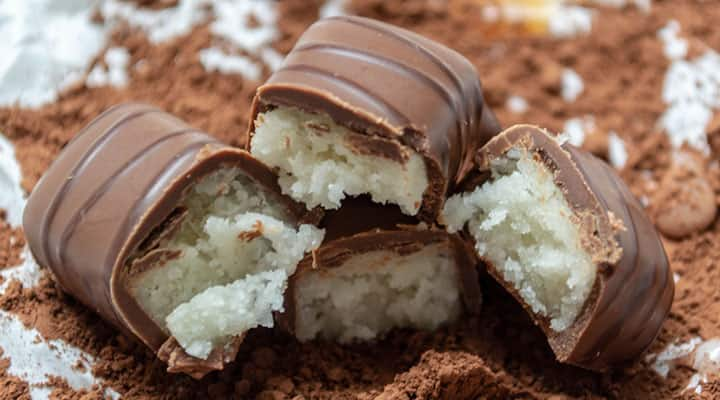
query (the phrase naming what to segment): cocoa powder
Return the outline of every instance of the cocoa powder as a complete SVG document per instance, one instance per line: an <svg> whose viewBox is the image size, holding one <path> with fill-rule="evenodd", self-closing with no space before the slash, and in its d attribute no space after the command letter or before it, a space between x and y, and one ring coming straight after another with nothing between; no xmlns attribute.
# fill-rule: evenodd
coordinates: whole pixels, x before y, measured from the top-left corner
<svg viewBox="0 0 720 400"><path fill-rule="evenodd" d="M484 308L480 315L434 333L398 331L375 343L346 346L317 342L302 344L274 330L259 329L248 335L236 362L200 381L164 372L164 366L144 346L122 335L63 292L48 273L36 287L24 289L14 281L0 298L0 308L19 317L28 326L37 329L45 339L61 339L91 354L96 360L92 373L127 398L165 399L206 398L316 399L545 398L690 398L697 395L683 390L693 372L689 367L674 368L666 379L659 376L644 359L613 373L596 374L556 363L542 335L517 303L487 276L483 276ZM387 2L382 0L357 0L350 4L355 13L399 24L452 46L470 59L478 68L487 98L504 125L523 122L537 124L559 132L568 118L593 115L597 129L584 146L607 158L607 135L613 130L625 143L631 155L622 172L635 194L650 199L651 207L660 182L672 165L672 151L665 135L654 127L665 107L660 96L668 62L655 33L671 19L678 19L684 33L695 42L720 47L720 30L712 30L720 16L720 9L710 2L688 0L656 1L648 15L632 7L597 11L591 34L563 40L529 33L536 28L483 23L481 2L472 0ZM129 86L121 89L108 87L90 88L80 84L62 93L56 102L38 109L0 108L0 130L14 142L23 173L23 187L29 192L57 153L83 125L109 106L127 100L151 102L232 145L242 142L251 99L258 82L244 80L241 76L204 71L196 53L212 41L207 23L185 36L155 46L141 32L125 25L115 29L110 45L129 49ZM656 354L669 344L699 335L704 338L720 337L720 269L715 266L720 256L720 224L715 220L704 231L665 242L674 272L679 276L672 313L649 353ZM317 20L319 1L280 1L279 38L272 46L286 53L306 26ZM23 242L21 230L0 222L0 269L19 264ZM6 372L10 361L0 356L0 398L29 398L29 385ZM559 70L570 67L583 78L585 89L575 102L567 103L560 95ZM720 173L717 166L720 131L714 124L708 136L713 149L707 161L707 182L715 194L720 193ZM52 399L102 399L103 387L76 392L60 378L52 378ZM513 113L504 106L511 95L522 96L530 105L525 113ZM703 385L702 399L720 396L720 380Z"/></svg>
<svg viewBox="0 0 720 400"><path fill-rule="evenodd" d="M25 245L25 239L21 228L17 227L13 227L9 224L7 222L3 211L0 211L0 269L1 269L20 264L22 250Z"/></svg>

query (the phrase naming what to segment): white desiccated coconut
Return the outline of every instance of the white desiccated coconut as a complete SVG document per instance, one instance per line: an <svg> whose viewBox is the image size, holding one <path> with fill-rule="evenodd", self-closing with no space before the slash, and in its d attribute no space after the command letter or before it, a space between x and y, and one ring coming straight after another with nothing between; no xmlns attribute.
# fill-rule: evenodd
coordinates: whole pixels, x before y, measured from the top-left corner
<svg viewBox="0 0 720 400"><path fill-rule="evenodd" d="M513 149L492 164L492 180L478 187L473 191L452 196L445 204L441 219L450 232L456 232L466 226L475 239L477 254L490 260L503 279L513 285L523 299L535 313L549 318L551 330L563 331L573 323L581 310L596 279L596 269L589 255L582 247L578 226L570 220L573 212L560 189L555 185L553 175L545 166L534 160L525 151Z"/></svg>
<svg viewBox="0 0 720 400"><path fill-rule="evenodd" d="M369 194L374 202L397 204L405 214L416 215L422 202L423 195L428 185L427 173L424 161L420 155L413 151L409 151L409 160L403 164L377 156L358 154L347 145L347 135L357 135L326 116L306 113L295 108L279 107L258 115L255 132L251 140L251 153L265 163L279 169L279 183L284 193L306 204L309 209L319 205L327 209L337 209L346 196ZM323 126L323 132L318 132L313 126Z"/></svg>
<svg viewBox="0 0 720 400"><path fill-rule="evenodd" d="M680 27L679 23L675 20L670 20L667 25L659 30L657 34L664 45L664 54L668 59L675 60L684 58L687 54L688 48L688 44L686 40L679 37Z"/></svg>
<svg viewBox="0 0 720 400"><path fill-rule="evenodd" d="M287 280L306 253L318 247L323 239L323 231L310 225L302 225L296 228L283 222L284 211L269 202L261 191L238 170L233 168L214 172L194 185L183 203L188 212L179 230L170 238L160 244L160 248L180 252L179 256L139 273L133 282L131 290L138 303L154 320L179 342L188 354L205 359L213 348L228 343L231 338L257 326L272 326L272 312L282 310L282 300Z"/></svg>
<svg viewBox="0 0 720 400"><path fill-rule="evenodd" d="M563 99L567 102L574 102L583 91L584 89L584 85L581 77L573 70L569 68L564 68L562 72L561 81L561 95Z"/></svg>
<svg viewBox="0 0 720 400"><path fill-rule="evenodd" d="M100 65L96 65L90 72L86 80L87 87L95 87L109 85L117 87L122 87L128 84L127 68L130 58L128 51L124 48L113 47L107 50L105 57L105 61L107 65L107 69Z"/></svg>
<svg viewBox="0 0 720 400"><path fill-rule="evenodd" d="M595 122L593 116L585 116L580 118L574 118L570 119L565 122L562 135L566 136L569 143L575 146L581 146L584 142L586 134L594 130L595 128Z"/></svg>
<svg viewBox="0 0 720 400"><path fill-rule="evenodd" d="M287 272L281 269L275 269L252 274L224 286L214 286L196 295L189 301L178 306L167 318L167 328L189 355L205 359L214 348L227 344L234 337L258 326L273 327L273 311L283 311L283 295L287 280Z"/></svg>
<svg viewBox="0 0 720 400"><path fill-rule="evenodd" d="M557 4L550 16L548 22L548 28L551 35L562 38L573 37L582 34L586 34L591 31L592 25L593 11L585 7L575 5Z"/></svg>
<svg viewBox="0 0 720 400"><path fill-rule="evenodd" d="M658 121L658 125L666 132L673 148L680 148L683 144L687 144L706 153L710 151L706 129L714 114L720 107L720 54L711 49L694 60L685 60L687 53L687 42L677 36L681 26L674 20L670 20L667 25L658 32L658 37L664 42L666 55L672 62L664 78L662 97L668 107Z"/></svg>
<svg viewBox="0 0 720 400"><path fill-rule="evenodd" d="M321 271L304 273L296 280L295 293L296 308L295 333L299 340L305 341L320 337L341 342L372 340L395 328L409 327L428 330L432 330L457 318L462 308L457 267L447 245L428 245L418 252L402 255L387 250L371 252L353 257L340 266Z"/></svg>
<svg viewBox="0 0 720 400"><path fill-rule="evenodd" d="M227 74L233 73L242 75L249 79L256 80L260 79L262 70L261 66L244 56L227 54L223 51L215 47L199 50L200 61L207 71L218 71Z"/></svg>
<svg viewBox="0 0 720 400"><path fill-rule="evenodd" d="M528 104L526 99L520 96L512 95L507 99L506 106L511 112L519 114L525 113L528 109Z"/></svg>
<svg viewBox="0 0 720 400"><path fill-rule="evenodd" d="M335 16L344 15L346 14L346 9L345 11L347 0L326 0L319 10L319 16L321 19Z"/></svg>
<svg viewBox="0 0 720 400"><path fill-rule="evenodd" d="M685 342L679 343L670 343L659 354L649 354L646 358L647 361L651 361L654 363L651 366L655 372L663 378L667 378L671 368L675 363L678 360L689 356L702 341L698 336Z"/></svg>
<svg viewBox="0 0 720 400"><path fill-rule="evenodd" d="M628 157L627 150L625 144L621 138L615 132L611 131L608 136L608 157L610 162L614 167L618 169L622 169L625 165L627 161Z"/></svg>

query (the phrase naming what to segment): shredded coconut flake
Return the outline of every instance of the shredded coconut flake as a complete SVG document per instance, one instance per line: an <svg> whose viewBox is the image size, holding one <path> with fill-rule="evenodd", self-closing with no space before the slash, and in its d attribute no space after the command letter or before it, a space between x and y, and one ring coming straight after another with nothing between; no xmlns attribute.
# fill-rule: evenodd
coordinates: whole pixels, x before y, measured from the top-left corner
<svg viewBox="0 0 720 400"><path fill-rule="evenodd" d="M584 85L581 77L573 70L569 68L564 68L562 73L561 82L562 86L561 93L563 99L567 102L574 102L583 91L584 89Z"/></svg>
<svg viewBox="0 0 720 400"><path fill-rule="evenodd" d="M680 148L683 144L687 144L706 153L710 151L707 136L706 129L714 114L720 107L720 54L710 49L694 60L686 60L687 50L687 41L678 37L680 27L677 21L671 20L666 26L658 31L658 37L664 44L666 57L672 62L666 74L663 86L662 99L669 107L659 119L658 124L667 134L671 144L675 148Z"/></svg>
<svg viewBox="0 0 720 400"><path fill-rule="evenodd" d="M688 44L686 40L679 37L680 27L679 23L675 20L670 20L667 25L659 30L657 34L664 45L664 52L667 58L672 60L677 59L681 59L686 56L688 48Z"/></svg>
<svg viewBox="0 0 720 400"><path fill-rule="evenodd" d="M211 3L207 0L180 0L176 6L157 10L150 10L139 8L133 4L116 0L109 0L102 3L100 11L104 18L110 22L125 21L131 25L147 32L149 40L154 43L160 43L187 33L195 26L208 18L205 6Z"/></svg>
<svg viewBox="0 0 720 400"><path fill-rule="evenodd" d="M646 361L653 361L651 368L659 375L666 379L670 371L677 361L681 359L689 356L702 341L700 337L694 337L687 341L679 344L673 343L668 344L666 348L656 355L655 354L651 354L646 357Z"/></svg>
<svg viewBox="0 0 720 400"><path fill-rule="evenodd" d="M96 65L91 71L87 77L86 84L91 87L109 85L117 87L122 87L128 84L127 68L130 58L128 51L124 48L113 47L107 50L105 57L105 62L108 67L106 68L100 65Z"/></svg>
<svg viewBox="0 0 720 400"><path fill-rule="evenodd" d="M319 11L319 18L325 18L334 16L345 15L346 13L346 6L347 0L326 0L322 6Z"/></svg>
<svg viewBox="0 0 720 400"><path fill-rule="evenodd" d="M720 374L720 338L714 338L704 342L697 347L694 354L693 367L696 372L691 378L685 390L692 390L698 394L702 393L702 383L706 383Z"/></svg>
<svg viewBox="0 0 720 400"><path fill-rule="evenodd" d="M515 95L513 95L507 98L506 106L511 112L519 114L525 113L528 109L528 104L525 98Z"/></svg>
<svg viewBox="0 0 720 400"><path fill-rule="evenodd" d="M565 122L562 135L566 137L569 143L575 146L581 146L584 142L587 132L590 132L595 129L595 124L593 116L585 116L580 118L573 118Z"/></svg>
<svg viewBox="0 0 720 400"><path fill-rule="evenodd" d="M593 11L588 8L580 6L559 4L556 8L548 22L548 29L553 36L561 38L573 37L582 34L586 34L590 32L592 27L592 23Z"/></svg>
<svg viewBox="0 0 720 400"><path fill-rule="evenodd" d="M623 141L616 133L611 131L608 138L608 157L610 162L614 167L618 169L622 169L626 163L628 158L627 150Z"/></svg>
<svg viewBox="0 0 720 400"><path fill-rule="evenodd" d="M260 65L259 65L248 58L243 56L227 54L218 48L213 47L204 49L199 52L200 61L207 71L218 71L227 74L240 74L247 78L254 80L259 80L262 72Z"/></svg>

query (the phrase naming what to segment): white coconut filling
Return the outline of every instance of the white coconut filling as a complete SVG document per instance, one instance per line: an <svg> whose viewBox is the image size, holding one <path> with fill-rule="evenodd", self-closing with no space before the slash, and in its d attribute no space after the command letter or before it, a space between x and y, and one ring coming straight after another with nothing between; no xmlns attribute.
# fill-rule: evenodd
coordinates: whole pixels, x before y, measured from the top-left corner
<svg viewBox="0 0 720 400"><path fill-rule="evenodd" d="M375 251L353 257L339 267L305 273L299 277L295 287L295 334L299 340L304 341L318 337L343 343L375 339L394 328L410 327L418 329L433 330L456 319L462 310L457 267L447 245L434 244L410 255L401 255L388 251Z"/></svg>
<svg viewBox="0 0 720 400"><path fill-rule="evenodd" d="M336 123L328 116L307 113L294 108L279 107L272 110L259 114L255 122L256 129L251 141L251 151L254 156L269 165L279 169L279 183L284 193L312 208L319 205L326 209L338 209L344 197L369 194L374 202L397 204L405 214L416 215L422 202L423 195L428 185L426 168L422 157L413 151L409 151L409 159L405 164L377 156L357 153L347 142L348 135L359 135Z"/></svg>
<svg viewBox="0 0 720 400"><path fill-rule="evenodd" d="M451 233L460 230L466 225L476 242L475 247L479 255L491 262L504 280L511 283L533 312L549 319L551 329L562 332L573 323L580 312L594 284L597 272L589 254L581 246L581 234L578 227L571 219L573 213L567 200L555 183L553 174L544 164L533 159L527 151L513 148L491 165L492 179L471 192L452 196L446 203L441 218Z"/></svg>
<svg viewBox="0 0 720 400"><path fill-rule="evenodd" d="M140 306L192 356L205 359L214 348L227 344L232 338L258 326L272 327L272 311L281 311L288 276L292 274L305 253L318 247L325 232L310 225L302 225L297 229L283 221L284 211L280 208L270 204L264 194L237 169L225 169L211 174L193 186L183 203L188 212L179 230L167 240L160 244L159 248L180 252L180 256L158 264L139 274L131 289Z"/></svg>

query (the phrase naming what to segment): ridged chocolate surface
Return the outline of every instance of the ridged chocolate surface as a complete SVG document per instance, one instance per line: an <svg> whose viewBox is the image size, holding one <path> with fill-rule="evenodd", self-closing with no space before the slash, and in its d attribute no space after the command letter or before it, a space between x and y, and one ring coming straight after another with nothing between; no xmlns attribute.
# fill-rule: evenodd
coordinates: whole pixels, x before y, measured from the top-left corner
<svg viewBox="0 0 720 400"><path fill-rule="evenodd" d="M113 324L137 337L155 351L169 338L146 314L132 298L126 286L127 271L126 259L148 238L159 233L156 229L170 216L184 196L185 189L200 178L222 167L239 167L250 178L278 198L294 220L305 208L280 195L275 174L244 151L231 148L154 107L140 104L124 104L110 109L89 124L64 149L43 176L28 199L23 224L31 251L40 264L50 268L64 289Z"/></svg>
<svg viewBox="0 0 720 400"><path fill-rule="evenodd" d="M548 336L549 341L559 360L590 369L603 371L630 361L638 357L654 340L670 310L674 293L672 274L660 237L640 204L612 168L592 155L569 144L561 145L545 131L533 126L522 125L509 128L486 145L478 154L477 162L481 171L489 171L489 162L514 145L530 149L555 173L555 180L583 225L582 229L587 241L586 249L597 259L607 260L597 264L598 274L594 288L580 315L573 325L565 331L558 333L551 330L546 321L533 317ZM508 288L518 300L523 301L500 277L490 264L490 273Z"/></svg>
<svg viewBox="0 0 720 400"><path fill-rule="evenodd" d="M462 179L472 167L472 158L478 148L501 130L494 116L484 102L480 83L475 69L467 59L449 48L409 31L371 19L345 16L320 20L311 26L301 37L282 65L257 92L253 107L253 121L258 113L270 107L279 105L296 107L312 113L326 113L338 123L376 139L375 146L367 145L371 153L390 158L399 152L391 150L394 146L409 146L425 158L430 184L424 195L419 217L428 221L434 220L442 206L446 191ZM254 128L251 124L249 138Z"/></svg>

